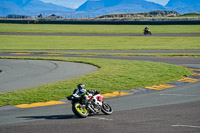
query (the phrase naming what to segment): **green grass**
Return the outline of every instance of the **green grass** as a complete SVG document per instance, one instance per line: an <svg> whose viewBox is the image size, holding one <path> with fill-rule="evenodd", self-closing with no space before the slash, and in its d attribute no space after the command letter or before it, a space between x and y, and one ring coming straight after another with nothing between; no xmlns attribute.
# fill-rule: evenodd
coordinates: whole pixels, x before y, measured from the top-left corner
<svg viewBox="0 0 200 133"><path fill-rule="evenodd" d="M66 25L46 24L0 24L0 32L24 32L43 33L142 33L144 28L145 27L147 26L151 28L152 33L200 33L200 25Z"/></svg>
<svg viewBox="0 0 200 133"><path fill-rule="evenodd" d="M186 14L179 16L182 17L190 17L188 18L193 17L200 17L200 14Z"/></svg>
<svg viewBox="0 0 200 133"><path fill-rule="evenodd" d="M163 63L158 63L143 61L133 61L121 60L101 59L79 58L68 58L56 57L52 58L52 57L47 58L37 57L22 57L28 59L42 59L49 60L47 59L55 60L70 61L86 63L95 65L101 67L98 71L76 78L64 81L62 81L41 86L28 89L21 90L13 92L3 93L0 94L0 106L21 104L26 103L30 103L43 101L56 100L64 98L72 93L73 89L75 88L78 83L85 83L88 89L96 89L103 93L113 92L114 91L127 90L137 88L165 83L174 81L183 77L191 74L190 70L182 67ZM13 58L15 57L6 57L9 58ZM17 58L21 57L16 57Z"/></svg>
<svg viewBox="0 0 200 133"><path fill-rule="evenodd" d="M157 57L161 56L176 57L196 57L200 56L200 53L118 53L120 52L116 53L101 53L97 52L99 53L91 52L55 52L41 51L43 50L39 51L36 51L32 50L34 51L24 50L0 50L0 53L19 53L36 54L49 54L54 55L59 54L57 55L62 54L60 55L66 54L64 55L70 54L86 56L90 56L105 55L123 56L159 56Z"/></svg>
<svg viewBox="0 0 200 133"><path fill-rule="evenodd" d="M0 43L0 49L36 49L34 50L43 49L76 49L81 49L85 50L94 49L113 49L118 50L123 49L125 50L132 49L200 49L200 37L99 37L79 36L81 37L73 36L50 36L52 37L46 36L14 36L2 35L0 38L1 42Z"/></svg>
<svg viewBox="0 0 200 133"><path fill-rule="evenodd" d="M36 53L45 54L73 54L87 56L105 55L109 55L122 56L157 56L160 57L158 56L162 57L160 56L175 57L196 57L200 56L200 53L91 53L85 52L87 53L83 52L30 52L24 51L26 52L21 51L24 53L33 53L38 54ZM15 53L21 53L19 52L14 52ZM12 52L10 52L10 53L14 53ZM1 54L1 50L0 52Z"/></svg>
<svg viewBox="0 0 200 133"><path fill-rule="evenodd" d="M93 55L93 56L98 55L108 55L123 56L159 56L157 57L161 56L176 57L182 57L186 56L189 57L193 57L197 56L196 57L200 56L200 53L92 53L76 52L55 52L57 53L51 52L44 52L43 54L46 54L44 53L49 54L76 54L85 56L90 55L88 56ZM26 52L24 53L28 53L30 52ZM42 52L38 52L40 53L42 54ZM20 52L15 52L18 53ZM37 53L36 51L35 53Z"/></svg>

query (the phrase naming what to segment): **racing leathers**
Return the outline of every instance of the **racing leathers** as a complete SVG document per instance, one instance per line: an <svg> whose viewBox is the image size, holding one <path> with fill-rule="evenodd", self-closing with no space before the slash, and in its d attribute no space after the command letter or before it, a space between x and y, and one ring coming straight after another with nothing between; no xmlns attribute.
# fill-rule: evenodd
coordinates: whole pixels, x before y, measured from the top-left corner
<svg viewBox="0 0 200 133"><path fill-rule="evenodd" d="M88 105L86 104L91 101L88 100L87 102L88 93L89 94L93 93L91 94L95 95L100 93L96 90L88 90L85 92L81 92L80 89L75 89L73 93L73 96L77 98L81 98L80 99L82 105Z"/></svg>

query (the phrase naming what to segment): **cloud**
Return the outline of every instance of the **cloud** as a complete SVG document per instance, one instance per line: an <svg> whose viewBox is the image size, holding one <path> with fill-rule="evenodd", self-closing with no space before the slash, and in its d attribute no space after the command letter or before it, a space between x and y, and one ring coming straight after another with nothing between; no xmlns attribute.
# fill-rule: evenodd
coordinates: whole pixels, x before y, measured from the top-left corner
<svg viewBox="0 0 200 133"><path fill-rule="evenodd" d="M162 5L166 5L167 4L169 0L147 0L145 1L149 1L157 3Z"/></svg>

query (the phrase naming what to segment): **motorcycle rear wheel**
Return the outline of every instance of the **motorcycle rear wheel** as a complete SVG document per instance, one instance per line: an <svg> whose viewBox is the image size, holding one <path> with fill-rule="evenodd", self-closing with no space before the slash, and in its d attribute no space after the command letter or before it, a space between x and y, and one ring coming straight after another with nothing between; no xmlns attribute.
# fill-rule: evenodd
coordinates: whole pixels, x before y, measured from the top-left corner
<svg viewBox="0 0 200 133"><path fill-rule="evenodd" d="M101 109L103 113L107 115L111 115L113 112L113 111L110 105L104 102L103 101L102 108Z"/></svg>
<svg viewBox="0 0 200 133"><path fill-rule="evenodd" d="M82 108L82 105L79 103L74 103L72 106L72 110L74 113L74 114L80 118L86 118L88 116L88 112L86 108Z"/></svg>

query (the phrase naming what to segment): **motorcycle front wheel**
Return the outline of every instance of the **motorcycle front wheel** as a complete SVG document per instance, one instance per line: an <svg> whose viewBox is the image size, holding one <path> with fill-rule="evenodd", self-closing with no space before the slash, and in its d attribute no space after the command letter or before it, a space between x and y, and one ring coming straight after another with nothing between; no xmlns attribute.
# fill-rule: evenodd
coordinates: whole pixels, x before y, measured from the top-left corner
<svg viewBox="0 0 200 133"><path fill-rule="evenodd" d="M72 110L74 113L74 114L80 118L86 118L88 116L88 112L86 108L84 107L83 109L82 106L80 103L74 103L72 106Z"/></svg>
<svg viewBox="0 0 200 133"><path fill-rule="evenodd" d="M103 109L101 109L103 113L107 115L111 115L113 112L113 111L110 105L104 102L103 101L102 108Z"/></svg>

